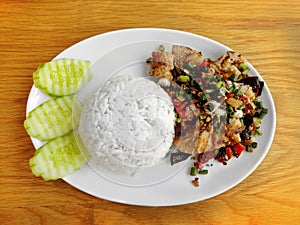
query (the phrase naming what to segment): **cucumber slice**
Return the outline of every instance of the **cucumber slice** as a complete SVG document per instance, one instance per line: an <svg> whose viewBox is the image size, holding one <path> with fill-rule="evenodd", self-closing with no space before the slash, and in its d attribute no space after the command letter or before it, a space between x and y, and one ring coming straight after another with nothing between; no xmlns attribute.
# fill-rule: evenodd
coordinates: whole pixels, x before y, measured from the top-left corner
<svg viewBox="0 0 300 225"><path fill-rule="evenodd" d="M34 86L40 89L51 96L61 96L70 95L76 93L93 77L89 70L91 63L90 61L64 58L41 64L38 68L33 74Z"/></svg>
<svg viewBox="0 0 300 225"><path fill-rule="evenodd" d="M41 176L45 180L55 180L61 178L74 172L80 169L85 164L87 159L88 159L84 153L86 154L86 150L78 147L75 136L76 135L72 132L60 137L58 137L50 141L46 144L39 148L29 162L32 172L36 176ZM81 151L84 151L82 156Z"/></svg>
<svg viewBox="0 0 300 225"><path fill-rule="evenodd" d="M81 113L82 105L76 97L72 96L65 96L48 100L30 112L29 113L27 118L24 122L24 126L27 132L31 137L40 139L40 140L44 141L52 139L56 137L61 136L66 134L77 127L79 123L80 113Z"/></svg>

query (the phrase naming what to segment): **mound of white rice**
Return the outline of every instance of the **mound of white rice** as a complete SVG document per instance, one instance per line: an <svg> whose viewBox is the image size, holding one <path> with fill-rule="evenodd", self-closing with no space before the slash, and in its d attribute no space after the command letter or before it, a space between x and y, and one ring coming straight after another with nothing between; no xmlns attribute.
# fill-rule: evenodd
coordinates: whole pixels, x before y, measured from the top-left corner
<svg viewBox="0 0 300 225"><path fill-rule="evenodd" d="M99 165L104 166L113 170L128 168L148 167L156 164L167 155L172 144L174 136L174 124L175 118L173 105L170 98L164 90L154 82L141 77L125 76L112 77L105 85L90 96L84 104L80 120L79 131L81 137L84 144L91 156L92 165Z"/></svg>

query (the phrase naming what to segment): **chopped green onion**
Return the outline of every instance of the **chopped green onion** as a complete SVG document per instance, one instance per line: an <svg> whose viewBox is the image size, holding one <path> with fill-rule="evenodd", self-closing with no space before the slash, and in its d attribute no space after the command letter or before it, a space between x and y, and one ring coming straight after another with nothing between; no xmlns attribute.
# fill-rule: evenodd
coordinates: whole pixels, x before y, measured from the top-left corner
<svg viewBox="0 0 300 225"><path fill-rule="evenodd" d="M230 124L232 123L232 118L228 117L227 119L227 123Z"/></svg>
<svg viewBox="0 0 300 225"><path fill-rule="evenodd" d="M238 88L238 84L236 82L232 82L232 85L235 89Z"/></svg>
<svg viewBox="0 0 300 225"><path fill-rule="evenodd" d="M258 125L261 123L261 119L257 117L253 117L253 124L257 126Z"/></svg>
<svg viewBox="0 0 300 225"><path fill-rule="evenodd" d="M249 68L246 64L242 63L241 63L239 67L240 67L240 69L244 70L242 71L249 70Z"/></svg>
<svg viewBox="0 0 300 225"><path fill-rule="evenodd" d="M245 104L242 104L238 109L242 110L243 109L245 108Z"/></svg>
<svg viewBox="0 0 300 225"><path fill-rule="evenodd" d="M260 112L258 117L261 119L268 113L268 109L266 108L262 108L261 112Z"/></svg>
<svg viewBox="0 0 300 225"><path fill-rule="evenodd" d="M233 112L231 112L230 111L229 116L233 117L235 114L234 110Z"/></svg>
<svg viewBox="0 0 300 225"><path fill-rule="evenodd" d="M240 119L241 126L243 127L244 126L244 122L243 119Z"/></svg>
<svg viewBox="0 0 300 225"><path fill-rule="evenodd" d="M232 93L234 91L234 87L231 86L228 90L229 93Z"/></svg>
<svg viewBox="0 0 300 225"><path fill-rule="evenodd" d="M232 106L230 105L229 105L226 110L228 113L234 112L234 110Z"/></svg>
<svg viewBox="0 0 300 225"><path fill-rule="evenodd" d="M199 117L200 120L206 119L207 116L206 116L202 114L200 114Z"/></svg>
<svg viewBox="0 0 300 225"><path fill-rule="evenodd" d="M184 96L180 95L178 96L177 97L177 98L180 102L184 102L185 100Z"/></svg>
<svg viewBox="0 0 300 225"><path fill-rule="evenodd" d="M235 81L237 81L238 77L238 75L237 74L233 74L230 76L230 80Z"/></svg>
<svg viewBox="0 0 300 225"><path fill-rule="evenodd" d="M262 134L262 132L259 128L258 126L256 130L251 132L250 135L253 136L257 135L261 136Z"/></svg>
<svg viewBox="0 0 300 225"><path fill-rule="evenodd" d="M239 90L238 88L234 90L234 93L236 96L240 96L242 94L240 90L240 88Z"/></svg>
<svg viewBox="0 0 300 225"><path fill-rule="evenodd" d="M177 78L178 80L179 81L185 83L190 81L190 77L186 75L181 75Z"/></svg>
<svg viewBox="0 0 300 225"><path fill-rule="evenodd" d="M246 148L247 153L248 152L252 152L252 149L250 145L247 145Z"/></svg>
<svg viewBox="0 0 300 225"><path fill-rule="evenodd" d="M166 51L165 50L165 47L162 45L159 46L159 51L162 52Z"/></svg>
<svg viewBox="0 0 300 225"><path fill-rule="evenodd" d="M215 77L218 82L222 81L222 78L219 76L215 76Z"/></svg>
<svg viewBox="0 0 300 225"><path fill-rule="evenodd" d="M249 68L246 64L242 63L241 65L240 63L240 69L242 69L242 72L241 73L244 78L245 78L250 69Z"/></svg>
<svg viewBox="0 0 300 225"><path fill-rule="evenodd" d="M249 70L247 70L242 72L241 73L243 78L245 78Z"/></svg>
<svg viewBox="0 0 300 225"><path fill-rule="evenodd" d="M219 81L216 86L218 89L222 87L224 83L223 81Z"/></svg>
<svg viewBox="0 0 300 225"><path fill-rule="evenodd" d="M253 101L257 109L262 109L263 107L262 102L260 101Z"/></svg>
<svg viewBox="0 0 300 225"><path fill-rule="evenodd" d="M253 142L252 144L252 148L257 148L258 143L257 142Z"/></svg>
<svg viewBox="0 0 300 225"><path fill-rule="evenodd" d="M184 95L185 91L184 90L180 90L179 93L179 95Z"/></svg>
<svg viewBox="0 0 300 225"><path fill-rule="evenodd" d="M262 135L262 131L258 128L257 130L256 128L256 134L260 136Z"/></svg>
<svg viewBox="0 0 300 225"><path fill-rule="evenodd" d="M209 95L207 94L203 94L202 93L201 98L203 101L208 99L209 97Z"/></svg>
<svg viewBox="0 0 300 225"><path fill-rule="evenodd" d="M197 174L197 168L195 167L191 167L190 174L192 176L196 176Z"/></svg>
<svg viewBox="0 0 300 225"><path fill-rule="evenodd" d="M208 174L208 170L201 170L200 169L199 174L203 175L207 175Z"/></svg>
<svg viewBox="0 0 300 225"><path fill-rule="evenodd" d="M176 122L179 123L181 122L181 118L176 118Z"/></svg>

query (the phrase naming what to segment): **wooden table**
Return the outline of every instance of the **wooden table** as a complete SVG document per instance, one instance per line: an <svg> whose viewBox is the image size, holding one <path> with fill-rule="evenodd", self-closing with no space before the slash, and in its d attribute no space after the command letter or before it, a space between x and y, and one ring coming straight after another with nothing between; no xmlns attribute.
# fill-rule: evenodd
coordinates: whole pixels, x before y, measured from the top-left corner
<svg viewBox="0 0 300 225"><path fill-rule="evenodd" d="M300 224L300 116L300 73L300 2L293 0L278 1L266 0L251 1L247 0L237 1L207 0L173 1L157 0L143 1L114 1L110 0L96 1L27 1L1 0L0 7L0 113L1 118L0 135L0 186L0 224L138 224L287 224ZM254 173L240 184L225 193L208 200L187 205L170 207L146 207L122 205L93 197L70 186L62 180L47 182L33 176L28 165L28 159L33 156L35 150L23 127L27 98L32 85L32 74L38 65L51 59L66 48L77 42L94 35L115 30L136 27L156 27L177 29L200 34L221 42L244 54L262 75L269 86L276 104L277 114L277 127L274 141L266 158Z"/></svg>

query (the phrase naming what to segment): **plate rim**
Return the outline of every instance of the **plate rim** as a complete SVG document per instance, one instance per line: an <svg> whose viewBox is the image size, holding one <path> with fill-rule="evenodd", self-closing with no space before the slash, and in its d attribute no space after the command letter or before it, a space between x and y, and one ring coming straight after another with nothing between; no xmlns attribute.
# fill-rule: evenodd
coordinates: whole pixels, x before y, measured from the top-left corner
<svg viewBox="0 0 300 225"><path fill-rule="evenodd" d="M277 120L276 113L276 109L273 97L265 81L265 89L271 101L268 103L272 106L269 110L272 115L271 132L268 136L269 138L263 154L256 162L252 169L248 170L246 174L241 178L237 181L228 186L221 191L212 195L208 195L206 198L196 199L188 201L180 201L178 202L174 201L171 203L165 203L163 198L161 202L153 203L143 203L134 201L124 201L120 199L115 199L111 197L106 197L85 189L79 184L74 184L72 179L73 175L62 178L65 182L79 190L90 195L103 199L110 201L129 205L150 206L171 206L187 204L202 201L219 195L231 189L239 184L255 171L265 158L269 152L274 139L276 128ZM66 53L75 49L83 47L87 43L97 41L99 39L116 35L121 35L125 33L138 32L161 32L177 34L186 35L192 36L197 39L205 39L205 40L229 50L233 50L220 42L198 34L192 33L186 31L170 29L160 28L129 28L127 29L123 29L111 31L95 35L82 40L76 43L65 49L57 55L51 60L54 60L60 58ZM30 110L29 103L30 100L36 91L34 85L33 85L28 96L26 108L26 117ZM249 62L251 66L251 70L258 74L260 78L264 81L263 77L259 73ZM33 139L30 137L32 142L34 143ZM85 168L89 165L87 165L83 168ZM118 48L118 46L114 48Z"/></svg>

